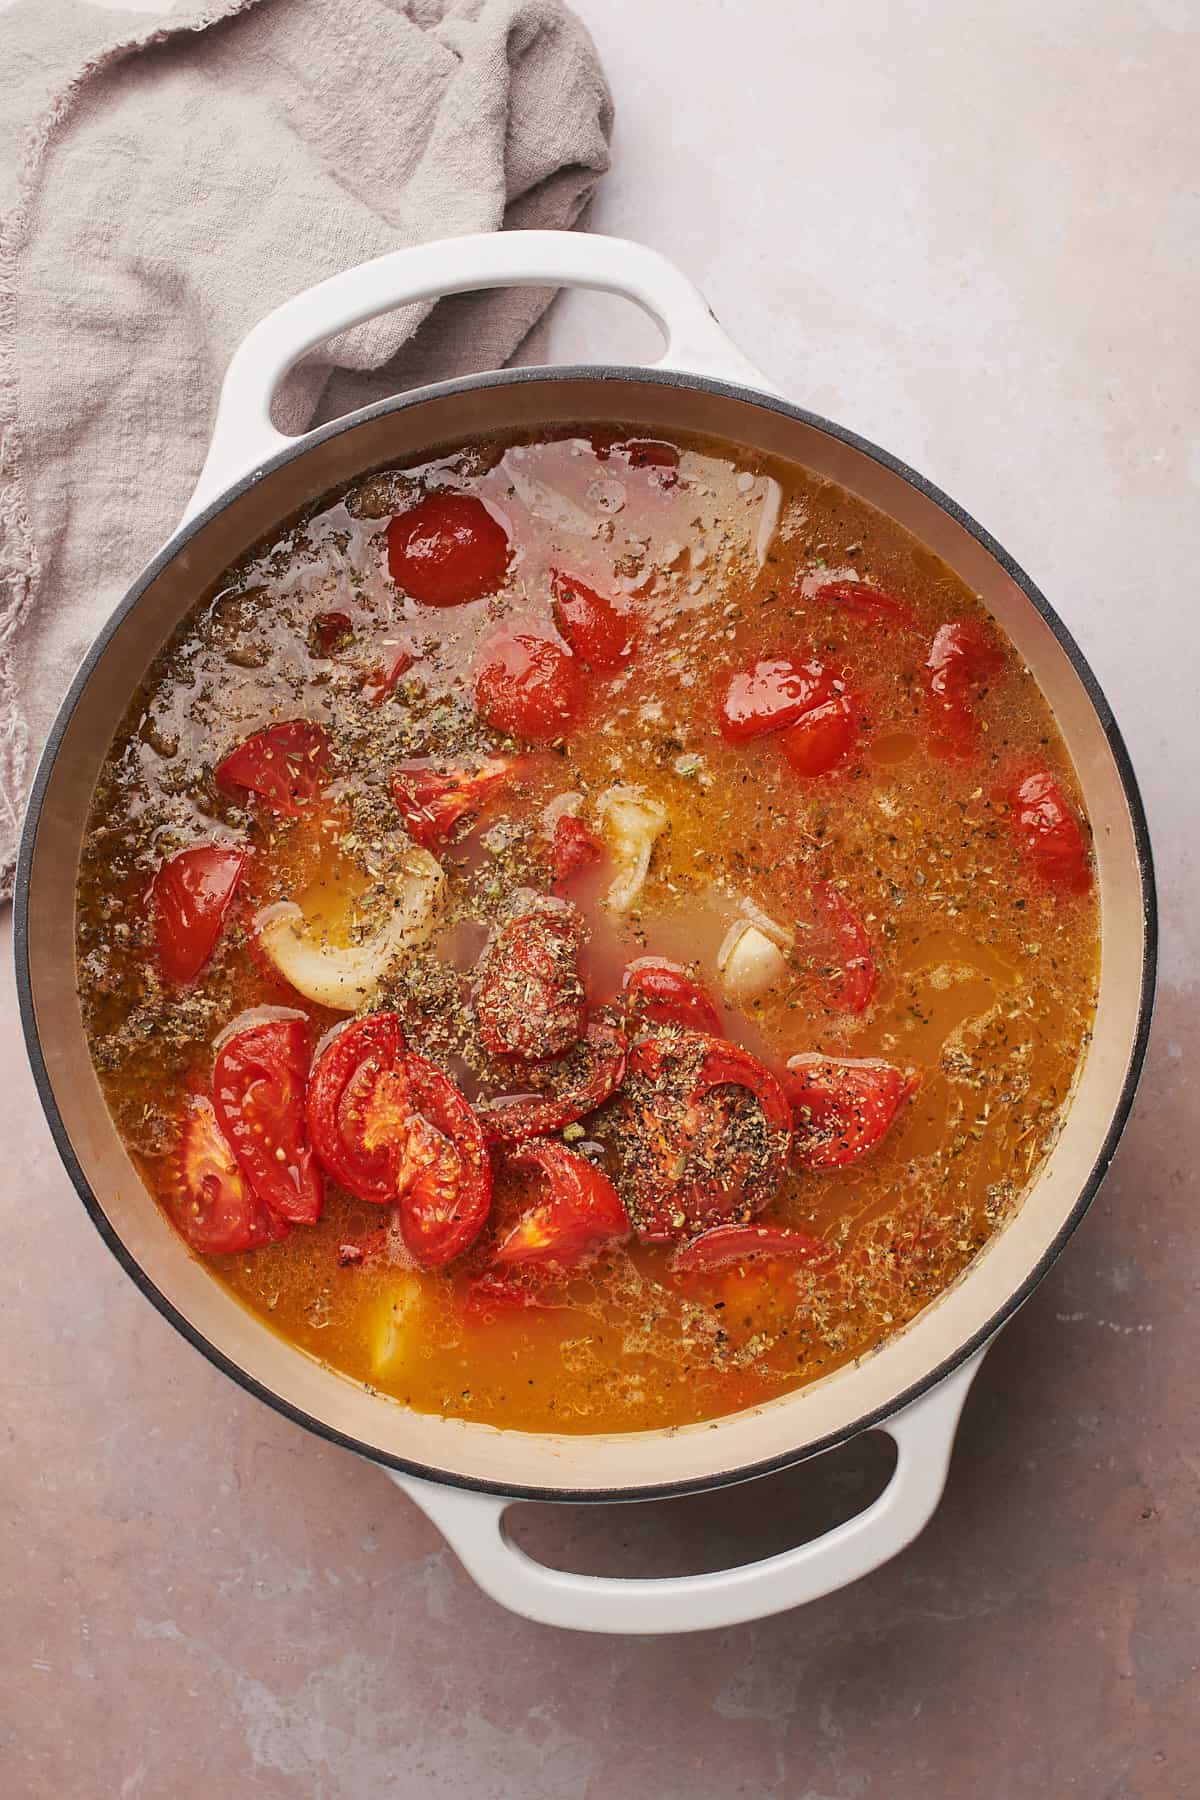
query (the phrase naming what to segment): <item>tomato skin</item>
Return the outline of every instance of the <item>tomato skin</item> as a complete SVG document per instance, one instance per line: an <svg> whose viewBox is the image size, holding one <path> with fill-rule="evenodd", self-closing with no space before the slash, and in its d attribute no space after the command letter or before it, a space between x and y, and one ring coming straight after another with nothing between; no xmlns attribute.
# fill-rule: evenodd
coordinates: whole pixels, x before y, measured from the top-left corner
<svg viewBox="0 0 1200 1800"><path fill-rule="evenodd" d="M584 697L578 663L563 646L538 633L505 631L497 635L483 650L475 682L476 710L489 725L509 736L532 743L553 742L562 737L580 712Z"/></svg>
<svg viewBox="0 0 1200 1800"><path fill-rule="evenodd" d="M916 1092L921 1078L914 1070L903 1070L878 1059L838 1059L807 1052L789 1059L783 1087L794 1115L793 1163L804 1170L825 1171L853 1165L874 1149L888 1131L903 1104Z"/></svg>
<svg viewBox="0 0 1200 1800"><path fill-rule="evenodd" d="M406 1137L393 1151L395 1192L400 1202L400 1230L408 1250L423 1267L443 1266L469 1248L482 1230L491 1209L492 1167L483 1133L470 1105L448 1077L423 1058L410 1052L403 1059L403 1072L409 1086L413 1111Z"/></svg>
<svg viewBox="0 0 1200 1800"><path fill-rule="evenodd" d="M832 882L818 882L813 889L814 901L832 933L840 964L829 980L830 996L835 1006L854 1015L862 1013L873 997L878 985L878 969L871 940L857 913L841 891Z"/></svg>
<svg viewBox="0 0 1200 1800"><path fill-rule="evenodd" d="M475 1006L481 1041L491 1055L534 1062L550 1060L565 1054L580 1038L584 1024L585 991L577 968L583 928L577 910L566 901L545 902L506 921L487 947L479 964Z"/></svg>
<svg viewBox="0 0 1200 1800"><path fill-rule="evenodd" d="M945 755L969 755L978 742L979 730L972 706L973 695L1004 669L1004 654L991 634L979 621L968 619L944 623L935 634L925 666L927 694L937 743Z"/></svg>
<svg viewBox="0 0 1200 1800"><path fill-rule="evenodd" d="M642 1018L652 1023L689 1029L720 1037L722 1029L721 1019L706 989L690 977L683 966L662 958L644 957L631 962L624 971L623 986L627 1002L633 1004Z"/></svg>
<svg viewBox="0 0 1200 1800"><path fill-rule="evenodd" d="M512 1143L553 1133L594 1111L620 1087L626 1072L628 1042L625 1033L602 1020L592 1020L586 1027L580 1044L589 1067L583 1078L558 1093L498 1097L476 1109L485 1138L491 1143Z"/></svg>
<svg viewBox="0 0 1200 1800"><path fill-rule="evenodd" d="M791 768L802 777L813 778L828 774L842 764L858 741L860 729L857 708L849 695L841 694L810 710L780 735L780 746Z"/></svg>
<svg viewBox="0 0 1200 1800"><path fill-rule="evenodd" d="M276 1216L253 1194L243 1177L233 1150L222 1132L212 1101L199 1095L191 1103L171 1177L162 1196L164 1208L190 1246L204 1255L232 1254L280 1239L288 1235L288 1225Z"/></svg>
<svg viewBox="0 0 1200 1800"><path fill-rule="evenodd" d="M299 817L321 795L330 771L331 750L327 734L321 724L301 719L274 724L244 740L217 765L215 776L218 786L240 800L244 789L264 801L276 814Z"/></svg>
<svg viewBox="0 0 1200 1800"><path fill-rule="evenodd" d="M430 850L445 840L457 824L470 814L477 814L498 789L519 770L517 758L492 758L475 767L463 764L445 764L426 757L397 764L391 782L392 797L413 840Z"/></svg>
<svg viewBox="0 0 1200 1800"><path fill-rule="evenodd" d="M389 522L386 533L388 567L392 580L418 603L434 607L450 607L494 593L506 579L511 552L507 530L477 497L449 492L434 492Z"/></svg>
<svg viewBox="0 0 1200 1800"><path fill-rule="evenodd" d="M551 848L555 890L559 891L579 876L600 866L608 857L607 847L581 820L571 814L563 814L556 821Z"/></svg>
<svg viewBox="0 0 1200 1800"><path fill-rule="evenodd" d="M413 651L407 644L390 646L388 655L368 675L363 686L363 691L373 709L378 708L394 693L401 678L413 665L416 659Z"/></svg>
<svg viewBox="0 0 1200 1800"><path fill-rule="evenodd" d="M916 618L912 608L907 603L889 592L855 580L844 580L823 584L814 591L813 598L881 624L895 623L910 627L915 625Z"/></svg>
<svg viewBox="0 0 1200 1800"><path fill-rule="evenodd" d="M493 1259L497 1266L551 1263L562 1270L575 1268L603 1243L622 1241L630 1235L630 1221L613 1183L586 1158L547 1138L518 1146L507 1159L510 1166L539 1174L547 1190L547 1197L527 1212L496 1249Z"/></svg>
<svg viewBox="0 0 1200 1800"><path fill-rule="evenodd" d="M551 579L554 623L574 655L594 671L604 673L617 669L633 657L637 641L637 626L630 609L619 605L578 580L560 571L553 571Z"/></svg>
<svg viewBox="0 0 1200 1800"><path fill-rule="evenodd" d="M306 1098L307 1127L316 1157L333 1180L359 1199L385 1206L396 1198L387 1152L365 1145L365 1110L381 1076L398 1065L406 1049L399 1015L392 1011L370 1014L346 1026L330 1040L311 1071Z"/></svg>
<svg viewBox="0 0 1200 1800"><path fill-rule="evenodd" d="M240 881L247 856L246 850L230 844L213 843L184 850L162 862L151 888L151 910L161 966L168 979L181 984L194 980L213 952Z"/></svg>
<svg viewBox="0 0 1200 1800"><path fill-rule="evenodd" d="M726 1224L713 1227L678 1247L671 1259L671 1270L677 1273L705 1272L758 1256L794 1261L810 1267L828 1266L836 1257L836 1250L822 1241L805 1233L784 1227L759 1224Z"/></svg>
<svg viewBox="0 0 1200 1800"><path fill-rule="evenodd" d="M308 1030L303 1018L267 1020L235 1034L220 1049L214 1070L213 1095L218 1122L254 1195L279 1218L291 1224L315 1225L324 1205L324 1184L305 1130L305 1096L310 1057Z"/></svg>
<svg viewBox="0 0 1200 1800"><path fill-rule="evenodd" d="M766 658L730 677L720 709L720 731L727 741L738 742L781 730L796 723L804 714L833 697L834 687L827 671L817 660L801 663L789 658Z"/></svg>
<svg viewBox="0 0 1200 1800"><path fill-rule="evenodd" d="M1089 892L1093 877L1082 830L1054 777L1045 769L1034 770L1013 783L1008 795L1008 803L1019 844L1027 863L1051 888L1076 896Z"/></svg>

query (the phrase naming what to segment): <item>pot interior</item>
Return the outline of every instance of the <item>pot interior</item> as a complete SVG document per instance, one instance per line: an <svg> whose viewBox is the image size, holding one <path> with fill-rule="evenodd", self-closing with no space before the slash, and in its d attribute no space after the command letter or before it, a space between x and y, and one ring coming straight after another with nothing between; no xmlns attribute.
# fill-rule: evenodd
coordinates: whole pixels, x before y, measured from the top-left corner
<svg viewBox="0 0 1200 1800"><path fill-rule="evenodd" d="M1030 1287L1074 1223L1111 1155L1140 1061L1152 981L1149 865L1140 808L1108 710L1074 648L1065 644L1005 561L940 497L872 451L792 409L679 377L597 370L515 372L407 397L325 431L205 517L157 561L82 670L43 760L23 850L18 922L27 953L26 1018L45 1103L71 1173L113 1248L176 1323L233 1374L309 1424L402 1467L509 1490L601 1495L696 1485L804 1455L885 1414L980 1342ZM806 1389L715 1423L664 1432L582 1437L524 1434L415 1414L323 1367L275 1336L214 1281L167 1224L124 1153L92 1072L74 981L74 876L93 783L132 690L186 610L228 566L296 509L356 475L460 439L504 431L615 420L648 433L701 432L804 464L887 512L945 560L980 596L1023 655L1057 716L1093 822L1102 918L1102 971L1094 1038L1061 1136L1024 1203L961 1279L873 1355Z"/></svg>

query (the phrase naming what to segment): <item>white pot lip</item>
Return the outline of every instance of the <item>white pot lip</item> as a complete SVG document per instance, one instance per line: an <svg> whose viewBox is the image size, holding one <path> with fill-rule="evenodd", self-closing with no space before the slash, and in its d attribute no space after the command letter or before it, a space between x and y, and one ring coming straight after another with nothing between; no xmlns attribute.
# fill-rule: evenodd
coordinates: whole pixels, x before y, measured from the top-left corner
<svg viewBox="0 0 1200 1800"><path fill-rule="evenodd" d="M97 635L59 708L38 762L22 827L14 887L14 951L20 1020L37 1093L62 1162L94 1226L122 1268L163 1316L212 1364L252 1395L317 1436L401 1473L439 1484L519 1500L579 1503L679 1497L775 1473L851 1440L897 1414L982 1349L1037 1287L1087 1211L1110 1165L1129 1115L1144 1063L1154 1005L1157 966L1158 920L1153 858L1146 814L1129 753L1103 689L1067 626L1024 570L976 520L937 486L899 458L841 425L762 390L684 372L629 364L534 366L484 372L409 390L306 433L227 488L171 537L138 577ZM1050 629L1083 687L1112 753L1131 821L1142 906L1142 963L1137 1019L1117 1104L1074 1206L1032 1270L985 1322L909 1389L827 1435L765 1460L683 1480L628 1488L563 1489L550 1486L521 1486L464 1475L405 1459L339 1430L268 1388L209 1339L163 1294L113 1229L74 1151L50 1079L36 1020L29 952L29 893L43 802L69 722L107 644L162 571L219 513L262 479L323 443L367 422L441 397L507 385L582 381L684 387L781 415L838 440L900 477L974 538L1008 575Z"/></svg>

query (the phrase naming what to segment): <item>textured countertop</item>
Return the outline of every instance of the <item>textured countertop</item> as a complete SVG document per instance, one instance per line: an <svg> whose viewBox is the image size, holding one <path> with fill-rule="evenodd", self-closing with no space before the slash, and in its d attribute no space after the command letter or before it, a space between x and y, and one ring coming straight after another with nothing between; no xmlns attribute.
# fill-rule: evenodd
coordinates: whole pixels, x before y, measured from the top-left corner
<svg viewBox="0 0 1200 1800"><path fill-rule="evenodd" d="M656 244L698 280L735 340L796 399L886 445L948 489L1028 567L1079 638L1113 701L1140 773L1156 839L1163 904L1163 984L1146 1080L1108 1183L1067 1252L989 1356L968 1403L943 1505L920 1541L892 1564L839 1596L760 1625L677 1640L591 1639L528 1625L483 1599L425 1519L373 1467L318 1442L237 1390L186 1345L133 1288L100 1243L61 1171L32 1093L5 960L0 1113L7 1165L1 1221L0 1787L7 1799L403 1800L786 1796L791 1800L1156 1799L1200 1794L1200 1430L1195 1343L1200 1256L1195 1165L1197 720L1200 412L1197 312L1200 12L1192 0L784 5L781 0L581 0L619 100L615 158L593 224ZM825 1468L691 1502L528 1518L523 1530L572 1566L668 1572L784 1545L880 1479L871 1445ZM558 306L540 340L553 357L636 356L650 336L628 307L572 296Z"/></svg>

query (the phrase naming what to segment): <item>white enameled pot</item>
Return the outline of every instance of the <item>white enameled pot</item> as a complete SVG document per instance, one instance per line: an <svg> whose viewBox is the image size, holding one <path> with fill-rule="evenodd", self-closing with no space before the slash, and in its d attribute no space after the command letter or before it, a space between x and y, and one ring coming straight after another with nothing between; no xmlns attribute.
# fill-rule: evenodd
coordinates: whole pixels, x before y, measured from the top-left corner
<svg viewBox="0 0 1200 1800"><path fill-rule="evenodd" d="M210 451L185 519L104 628L64 701L39 766L23 835L16 898L17 977L28 1047L43 1104L65 1164L99 1231L133 1279L185 1336L239 1383L300 1423L379 1462L441 1529L478 1583L503 1605L540 1622L599 1631L663 1633L729 1625L793 1607L863 1576L912 1541L938 1505L961 1406L989 1338L1025 1299L1080 1219L1108 1165L1132 1100L1149 1025L1156 953L1153 881L1146 827L1131 767L1107 702L1065 627L1012 559L947 497L882 450L782 399L731 344L696 289L658 253L632 243L579 233L509 233L444 241L390 254L321 283L262 320L236 352L224 384ZM233 1299L188 1252L142 1186L109 1119L90 1062L74 980L74 878L90 795L111 738L148 664L189 607L231 563L311 500L363 473L494 432L615 421L644 434L697 431L804 464L880 507L947 561L987 605L1028 663L1059 719L1093 822L1102 913L1102 976L1094 1037L1064 1129L1021 1207L958 1281L876 1353L803 1390L708 1425L667 1431L576 1437L520 1433L414 1413L336 1373L278 1338ZM667 350L652 367L520 368L465 378L402 395L291 440L271 426L271 397L284 374L311 346L385 310L432 296L512 284L601 288L639 303L661 326ZM887 1431L899 1453L889 1486L865 1512L814 1541L742 1568L672 1579L616 1580L551 1571L527 1557L505 1534L504 1511L516 1499L625 1501L692 1492L778 1470L872 1427Z"/></svg>

